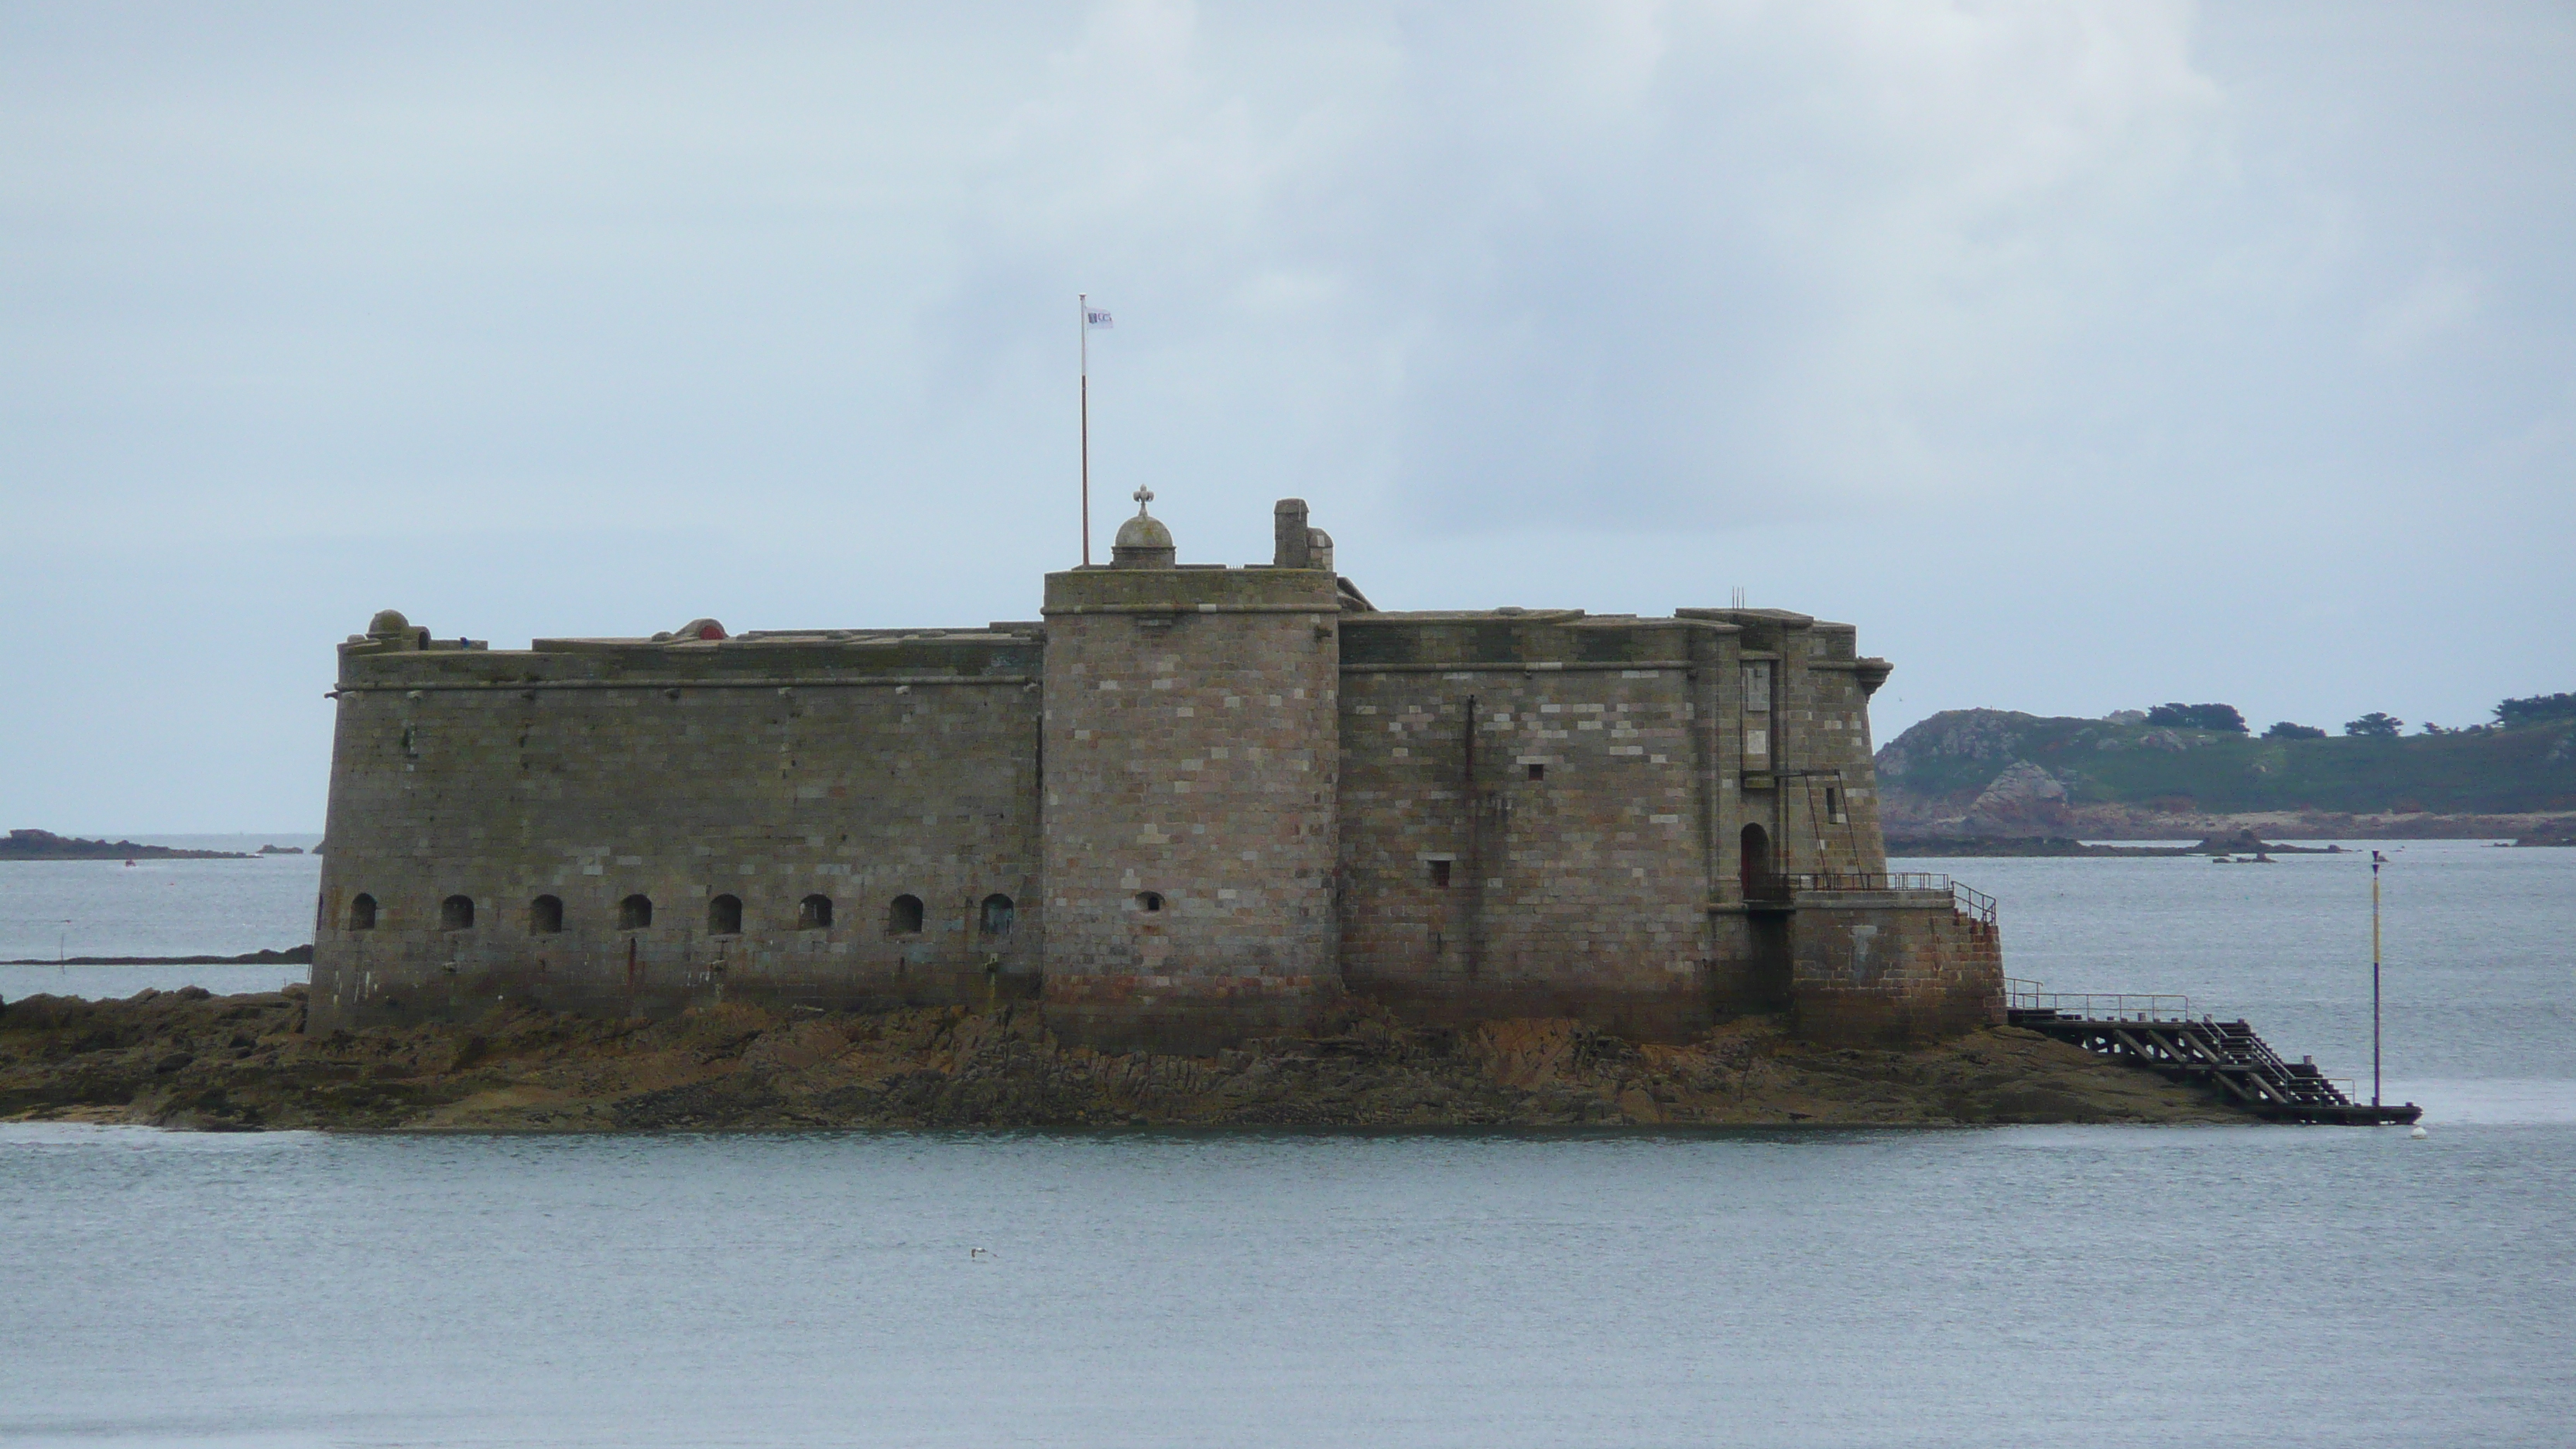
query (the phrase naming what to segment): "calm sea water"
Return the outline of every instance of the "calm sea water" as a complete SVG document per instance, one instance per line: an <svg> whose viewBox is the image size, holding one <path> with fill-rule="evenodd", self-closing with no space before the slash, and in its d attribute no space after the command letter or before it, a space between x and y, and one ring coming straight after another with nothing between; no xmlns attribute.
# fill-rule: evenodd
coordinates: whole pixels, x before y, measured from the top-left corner
<svg viewBox="0 0 2576 1449"><path fill-rule="evenodd" d="M373 1138L0 1125L0 1235L15 1266L0 1297L0 1439L37 1444L1732 1445L2559 1445L2576 1436L2576 1063L2562 1037L2576 992L2576 853L2410 842L2387 879L2391 1093L2432 1104L2430 1139L2370 1129L2025 1129L1592 1137L1108 1134ZM2358 860L2304 857L2261 868L2158 861L1938 861L2003 899L2009 969L2061 989L2178 990L2347 1076L2368 1074L2368 873Z"/></svg>
<svg viewBox="0 0 2576 1449"><path fill-rule="evenodd" d="M2044 981L2049 989L2187 993L2193 1011L2248 1020L2289 1056L2313 1055L2328 1074L2368 1088L2370 1064L2370 842L2346 842L2347 854L2277 856L2275 864L2215 866L2194 858L2143 860L1993 859L1902 862L1896 868L1944 870L1998 897L2008 974ZM2378 842L2394 862L2382 871L2385 1095L2424 1103L2438 1115L2494 1117L2498 1112L2576 1122L2576 849L2515 849L2468 841Z"/></svg>
<svg viewBox="0 0 2576 1449"><path fill-rule="evenodd" d="M0 1438L57 1444L1672 1445L2558 1445L2576 1399L2576 1249L2567 1202L2576 1131L2462 1126L2421 1141L2372 1129L2050 1129L1618 1139L843 1135L618 1139L225 1137L18 1127L0 1150L0 1222L15 1265L0 1316Z"/></svg>
<svg viewBox="0 0 2576 1449"><path fill-rule="evenodd" d="M321 858L309 854L234 860L46 861L0 861L0 961L82 956L235 955L311 942ZM206 850L255 851L263 844L312 848L319 835L137 836L137 843ZM0 995L26 994L27 988L10 989L0 977Z"/></svg>

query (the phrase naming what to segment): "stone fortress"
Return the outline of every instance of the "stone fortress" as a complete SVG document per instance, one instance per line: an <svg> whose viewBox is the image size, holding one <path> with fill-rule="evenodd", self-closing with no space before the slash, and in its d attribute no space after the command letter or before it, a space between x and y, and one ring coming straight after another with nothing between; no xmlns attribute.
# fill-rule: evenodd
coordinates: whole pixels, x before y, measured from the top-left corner
<svg viewBox="0 0 2576 1449"><path fill-rule="evenodd" d="M727 632L711 619L647 639L540 639L521 652L432 635L389 610L340 648L337 721L311 1003L318 1027L477 1015L504 1001L626 1017L733 999L836 1009L1033 999L1068 1042L1203 1053L1229 1041L1301 1031L1346 992L1426 1022L1565 1016L1641 1040L1677 1040L1739 1012L1789 1010L1805 1034L1843 1040L1919 1040L2004 1016L1993 903L1937 877L1887 875L1866 707L1891 666L1856 653L1854 628L1774 609L1685 609L1662 619L1537 609L1381 612L1335 571L1331 543L1297 499L1277 504L1275 557L1263 566L1184 565L1143 491L1107 563L1047 575L1042 620L963 628Z"/></svg>

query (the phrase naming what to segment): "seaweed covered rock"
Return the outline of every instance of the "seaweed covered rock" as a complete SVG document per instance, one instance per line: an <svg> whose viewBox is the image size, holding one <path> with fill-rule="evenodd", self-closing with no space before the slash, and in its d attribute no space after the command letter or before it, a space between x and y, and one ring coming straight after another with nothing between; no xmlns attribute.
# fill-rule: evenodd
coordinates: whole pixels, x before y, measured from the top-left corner
<svg viewBox="0 0 2576 1449"><path fill-rule="evenodd" d="M1944 1043L1904 1050L1827 1049L1799 1042L1776 1017L1741 1018L1683 1045L1641 1045L1559 1019L1497 1020L1459 1029L1414 1027L1352 1001L1316 1036L1267 1038L1203 1057L1098 1051L1057 1041L1028 1003L835 1014L726 1004L663 1020L609 1021L501 1006L474 1024L307 1034L302 987L230 998L183 990L102 1003L38 996L10 1004L0 1018L0 1117L142 1123L213 1130L268 1128L587 1131L863 1127L959 1128L1161 1126L1541 1127L2245 1120L2200 1093L2015 1028L1986 1028Z"/></svg>

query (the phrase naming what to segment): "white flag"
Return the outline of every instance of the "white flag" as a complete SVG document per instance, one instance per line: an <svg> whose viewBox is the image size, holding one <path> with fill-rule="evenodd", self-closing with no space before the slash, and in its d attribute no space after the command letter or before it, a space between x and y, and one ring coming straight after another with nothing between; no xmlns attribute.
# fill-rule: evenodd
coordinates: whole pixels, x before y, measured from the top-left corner
<svg viewBox="0 0 2576 1449"><path fill-rule="evenodd" d="M1114 327L1112 314L1104 309L1086 308L1084 320L1087 327L1098 329L1109 329Z"/></svg>

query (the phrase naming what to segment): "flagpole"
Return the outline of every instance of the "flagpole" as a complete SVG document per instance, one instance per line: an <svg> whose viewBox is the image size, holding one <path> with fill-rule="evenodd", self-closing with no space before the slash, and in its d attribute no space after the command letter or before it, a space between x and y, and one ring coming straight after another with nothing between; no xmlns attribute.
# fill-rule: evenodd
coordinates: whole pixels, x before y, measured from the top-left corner
<svg viewBox="0 0 2576 1449"><path fill-rule="evenodd" d="M1091 536L1089 524L1087 389L1087 337L1088 329L1087 294L1078 294L1078 331L1080 338L1080 427L1082 561L1085 568L1091 565Z"/></svg>
<svg viewBox="0 0 2576 1449"><path fill-rule="evenodd" d="M2380 871L2385 858L2375 848L2372 852L2371 881L2373 913L2373 1083L2372 1104L2375 1109L2381 1105L2381 926Z"/></svg>

